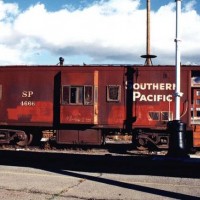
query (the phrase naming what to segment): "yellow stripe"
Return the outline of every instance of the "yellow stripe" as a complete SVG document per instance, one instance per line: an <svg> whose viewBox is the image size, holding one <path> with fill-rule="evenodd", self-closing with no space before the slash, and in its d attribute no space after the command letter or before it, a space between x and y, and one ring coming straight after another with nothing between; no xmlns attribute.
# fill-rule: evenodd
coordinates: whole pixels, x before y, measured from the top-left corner
<svg viewBox="0 0 200 200"><path fill-rule="evenodd" d="M99 77L99 73L96 69L96 71L94 71L94 124L98 124L98 87Z"/></svg>

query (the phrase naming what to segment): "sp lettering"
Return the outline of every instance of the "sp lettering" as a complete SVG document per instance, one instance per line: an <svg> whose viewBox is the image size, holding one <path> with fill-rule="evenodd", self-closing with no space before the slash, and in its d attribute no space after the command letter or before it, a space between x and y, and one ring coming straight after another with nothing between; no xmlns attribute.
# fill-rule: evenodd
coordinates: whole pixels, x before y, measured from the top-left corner
<svg viewBox="0 0 200 200"><path fill-rule="evenodd" d="M26 90L22 91L21 96L23 99L20 103L21 106L27 106L25 107L30 106L28 107L32 106L35 106L36 104L34 100L33 102L30 98L34 95L34 92L32 91L24 91Z"/></svg>
<svg viewBox="0 0 200 200"><path fill-rule="evenodd" d="M22 91L22 97L25 98L31 98L33 96L34 92L32 91Z"/></svg>

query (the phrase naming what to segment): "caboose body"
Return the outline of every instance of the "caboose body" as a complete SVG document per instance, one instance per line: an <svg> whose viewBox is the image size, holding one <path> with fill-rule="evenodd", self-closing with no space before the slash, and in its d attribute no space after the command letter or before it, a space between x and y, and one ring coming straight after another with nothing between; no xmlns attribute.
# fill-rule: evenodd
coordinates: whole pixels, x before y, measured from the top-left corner
<svg viewBox="0 0 200 200"><path fill-rule="evenodd" d="M102 144L106 135L118 133L133 135L133 142L140 146L146 147L153 145L159 148L167 148L169 143L169 135L166 130L167 122L174 119L175 111L175 66L153 66L121 65L117 66L113 65L87 65L85 66L2 66L0 69L0 143L9 143L14 141L21 146L29 144L33 137L38 136L38 131L41 131L41 140L46 141L53 138L60 144ZM200 147L200 70L199 66L181 66L181 91L183 95L181 99L181 120L187 124L187 135L192 141L192 145L196 147Z"/></svg>

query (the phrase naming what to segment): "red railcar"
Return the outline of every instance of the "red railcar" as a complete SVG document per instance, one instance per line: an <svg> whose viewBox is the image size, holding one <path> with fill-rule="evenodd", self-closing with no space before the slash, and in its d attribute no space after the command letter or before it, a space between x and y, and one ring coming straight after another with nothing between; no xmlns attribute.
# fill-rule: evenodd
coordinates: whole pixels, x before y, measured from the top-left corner
<svg viewBox="0 0 200 200"><path fill-rule="evenodd" d="M133 134L133 141L142 146L153 145L157 147L167 147L169 142L169 136L166 130L166 125L168 121L173 120L174 116L175 108L174 94L175 90L175 66L160 66L114 65L87 65L85 66L1 66L0 72L0 143L8 143L14 141L20 145L25 145L29 144L32 137L38 136L38 131L42 132L41 137L43 141L55 138L57 143L64 144L101 144L106 135L115 133L116 132ZM181 120L187 124L187 132L188 138L193 139L193 146L200 147L200 66L181 66L181 90L183 93L181 100Z"/></svg>

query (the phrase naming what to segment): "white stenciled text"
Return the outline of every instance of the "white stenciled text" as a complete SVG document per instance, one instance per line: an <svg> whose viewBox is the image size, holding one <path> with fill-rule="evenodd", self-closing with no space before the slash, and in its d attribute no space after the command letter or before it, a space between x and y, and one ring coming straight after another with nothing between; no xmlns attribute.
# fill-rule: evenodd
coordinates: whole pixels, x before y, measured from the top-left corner
<svg viewBox="0 0 200 200"><path fill-rule="evenodd" d="M35 101L32 101L31 98L34 94L34 92L32 91L22 91L21 96L23 99L20 103L21 106L35 106Z"/></svg>
<svg viewBox="0 0 200 200"><path fill-rule="evenodd" d="M173 100L172 93L169 91L175 90L175 84L173 83L135 83L132 85L133 91L133 101L137 101L152 102L156 102L165 101L170 102ZM129 87L130 89L130 84ZM154 92L155 91L157 92Z"/></svg>

